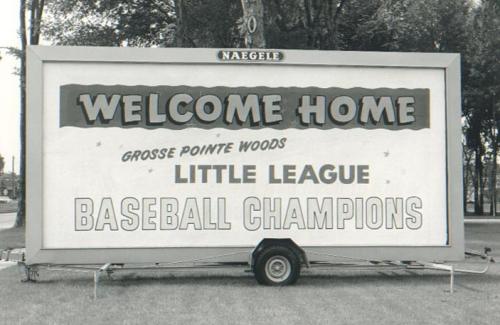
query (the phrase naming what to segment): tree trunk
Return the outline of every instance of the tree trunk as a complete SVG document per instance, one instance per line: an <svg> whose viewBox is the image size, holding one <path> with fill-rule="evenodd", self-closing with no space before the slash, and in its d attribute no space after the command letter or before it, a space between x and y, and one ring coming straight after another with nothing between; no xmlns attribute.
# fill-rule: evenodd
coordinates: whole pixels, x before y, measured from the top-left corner
<svg viewBox="0 0 500 325"><path fill-rule="evenodd" d="M464 213L465 215L468 211L467 209L468 205L468 201L469 185L471 178L471 155L468 153L466 144L463 147L463 162L464 160L463 169L463 202Z"/></svg>
<svg viewBox="0 0 500 325"><path fill-rule="evenodd" d="M179 47L184 47L185 30L183 18L184 16L184 7L183 0L176 0L174 4L175 4L176 18L176 32L175 36L176 46Z"/></svg>
<svg viewBox="0 0 500 325"><path fill-rule="evenodd" d="M474 187L474 213L477 215L483 215L483 176L483 170L481 150L480 145L475 151L475 164Z"/></svg>
<svg viewBox="0 0 500 325"><path fill-rule="evenodd" d="M18 190L18 207L15 226L17 227L24 226L25 222L25 196L26 192L25 188L26 180L26 122L25 118L26 114L26 50L28 43L26 23L26 4L27 0L20 0L20 8L19 12L20 26L20 38L21 42L20 67L20 147L20 182ZM38 45L39 43L41 22L45 3L45 0L31 0L30 8L30 22L29 45Z"/></svg>
<svg viewBox="0 0 500 325"><path fill-rule="evenodd" d="M342 13L343 8L348 0L342 0L336 1L332 0L328 1L309 0L305 0L304 3L305 26L308 32L308 47L323 50L330 50L339 48L337 40L338 36L338 29L339 19Z"/></svg>
<svg viewBox="0 0 500 325"><path fill-rule="evenodd" d="M496 119L496 112L495 99L493 95L492 102L492 118L494 123L492 133L492 143L493 149L492 156L493 154L491 175L490 182L490 194L491 208L492 216L496 218L496 192L497 166L498 144L498 131Z"/></svg>
<svg viewBox="0 0 500 325"><path fill-rule="evenodd" d="M328 49L338 49L339 47L337 43L337 34L339 22L339 17L345 4L347 0L340 0L338 3L334 13L333 12L333 5L332 8L332 19L328 20L331 22L329 27L330 27L331 32L329 36L328 43Z"/></svg>
<svg viewBox="0 0 500 325"><path fill-rule="evenodd" d="M40 36L41 26L43 11L45 0L32 0L31 6L30 25L30 45L38 45Z"/></svg>
<svg viewBox="0 0 500 325"><path fill-rule="evenodd" d="M496 140L493 141L496 143L491 144L494 146L492 155L493 155L491 172L490 179L490 193L491 209L491 213L494 218L496 215L496 184L497 162L497 145Z"/></svg>
<svg viewBox="0 0 500 325"><path fill-rule="evenodd" d="M475 171L474 194L474 214L479 215L483 215L484 211L484 197L483 192L484 188L483 171L483 165L482 156L481 143L477 149L476 149L474 166L475 164Z"/></svg>
<svg viewBox="0 0 500 325"><path fill-rule="evenodd" d="M241 0L246 27L245 44L247 48L265 48L266 46L265 38L264 33L264 9L263 5L262 0Z"/></svg>
<svg viewBox="0 0 500 325"><path fill-rule="evenodd" d="M27 44L26 27L26 0L20 0L20 12L19 10L20 28L21 49L20 64L20 148L20 182L18 190L18 207L15 226L20 227L25 224L25 159L25 147L26 143L25 134L25 124L26 102L26 90L25 86L26 82L26 48Z"/></svg>

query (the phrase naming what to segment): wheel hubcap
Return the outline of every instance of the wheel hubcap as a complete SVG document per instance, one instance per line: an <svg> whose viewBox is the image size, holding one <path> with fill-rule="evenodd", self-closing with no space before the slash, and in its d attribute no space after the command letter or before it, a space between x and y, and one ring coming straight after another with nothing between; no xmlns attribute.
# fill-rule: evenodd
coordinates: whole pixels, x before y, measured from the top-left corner
<svg viewBox="0 0 500 325"><path fill-rule="evenodd" d="M274 282L281 282L287 279L291 273L291 265L289 260L282 256L272 256L266 263L265 269L267 277Z"/></svg>

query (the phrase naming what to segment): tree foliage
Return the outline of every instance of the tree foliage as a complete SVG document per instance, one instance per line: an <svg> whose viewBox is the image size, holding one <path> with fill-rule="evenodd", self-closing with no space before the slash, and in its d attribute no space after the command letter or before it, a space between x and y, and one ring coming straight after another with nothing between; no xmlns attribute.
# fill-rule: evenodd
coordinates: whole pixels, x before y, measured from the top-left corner
<svg viewBox="0 0 500 325"><path fill-rule="evenodd" d="M128 46L156 46L165 47L172 46L195 47L221 47L240 43L236 20L242 16L242 10L239 2L224 0L201 1L187 0L112 0L104 1L82 0L52 0L48 6L48 18L44 26L44 35L55 44L62 45ZM177 23L182 20L182 24Z"/></svg>
<svg viewBox="0 0 500 325"><path fill-rule="evenodd" d="M496 174L496 159L498 148L500 72L500 0L423 0L419 1L407 0L267 0L262 2L264 9L263 26L266 47L273 48L296 49L426 52L456 52L462 54L464 145L467 176L474 185L475 211L482 214L483 189L486 182L492 188ZM148 46L217 47L244 47L247 31L242 1L224 0L52 0L47 2L47 12L43 27L44 37L55 44L68 45ZM483 166L486 161L494 167L488 169L490 177L488 182Z"/></svg>
<svg viewBox="0 0 500 325"><path fill-rule="evenodd" d="M44 24L44 36L55 44L62 45L85 45L108 46L168 46L173 44L175 31L175 15L172 1L158 0L145 1L141 0L108 0L104 1L84 0L51 0L47 8L47 18Z"/></svg>
<svg viewBox="0 0 500 325"><path fill-rule="evenodd" d="M0 175L4 174L3 173L4 168L5 166L5 162L4 158L0 153Z"/></svg>
<svg viewBox="0 0 500 325"><path fill-rule="evenodd" d="M174 0L175 6L183 15L176 15L177 18L181 18L182 23L177 25L178 35L175 37L178 39L177 46L190 47L234 47L243 45L243 37L239 34L237 21L243 16L243 10L240 1L216 0L207 1L195 0Z"/></svg>
<svg viewBox="0 0 500 325"><path fill-rule="evenodd" d="M474 170L473 177L475 212L479 214L483 213L483 201L484 183L489 183L490 202L496 202L496 187L497 159L499 139L500 116L499 112L500 70L500 0L483 0L480 5L472 10L467 25L470 32L464 52L464 67L463 78L464 92L463 109L467 124L467 128L465 134L466 146L465 150L472 151L474 158ZM492 167L489 176L485 178L485 174L483 170L483 164L486 159Z"/></svg>

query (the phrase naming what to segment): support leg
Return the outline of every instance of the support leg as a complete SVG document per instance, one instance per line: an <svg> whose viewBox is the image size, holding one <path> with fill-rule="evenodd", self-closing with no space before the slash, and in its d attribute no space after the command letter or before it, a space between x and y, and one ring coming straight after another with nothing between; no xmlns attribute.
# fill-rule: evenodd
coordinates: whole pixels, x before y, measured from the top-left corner
<svg viewBox="0 0 500 325"><path fill-rule="evenodd" d="M451 266L450 271L450 293L453 294L454 292L454 268L455 267Z"/></svg>
<svg viewBox="0 0 500 325"><path fill-rule="evenodd" d="M95 271L94 274L94 300L98 299L97 298L98 290L98 286L100 274L100 271Z"/></svg>
<svg viewBox="0 0 500 325"><path fill-rule="evenodd" d="M23 262L18 262L18 265L23 275L21 282L36 282L37 279L39 275L38 271L38 267L35 265L27 265Z"/></svg>
<svg viewBox="0 0 500 325"><path fill-rule="evenodd" d="M417 262L422 265L427 269L442 270L450 272L450 293L453 294L454 292L454 275L455 271L453 265L443 264L434 263L422 262Z"/></svg>
<svg viewBox="0 0 500 325"><path fill-rule="evenodd" d="M107 272L112 272L111 268L110 270L111 264L112 263L108 263L104 265L96 271L94 273L94 300L96 300L98 296L98 286L100 278L100 275L104 272L109 273Z"/></svg>

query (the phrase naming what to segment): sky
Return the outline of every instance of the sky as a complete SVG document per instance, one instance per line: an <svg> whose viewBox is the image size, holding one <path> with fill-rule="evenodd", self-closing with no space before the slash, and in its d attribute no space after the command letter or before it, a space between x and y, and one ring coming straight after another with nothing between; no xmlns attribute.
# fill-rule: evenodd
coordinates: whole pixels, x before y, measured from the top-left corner
<svg viewBox="0 0 500 325"><path fill-rule="evenodd" d="M18 65L17 59L7 54L5 49L1 47L14 46L18 48L20 44L17 33L19 24L18 15L19 0L2 0L2 7L0 11L0 48L1 57L0 64L0 97L1 101L0 108L0 154L4 157L6 165L4 171L9 173L12 169L12 157L15 156L15 163L14 170L19 173L19 153L20 149L19 128L19 77L13 74L14 70Z"/></svg>

